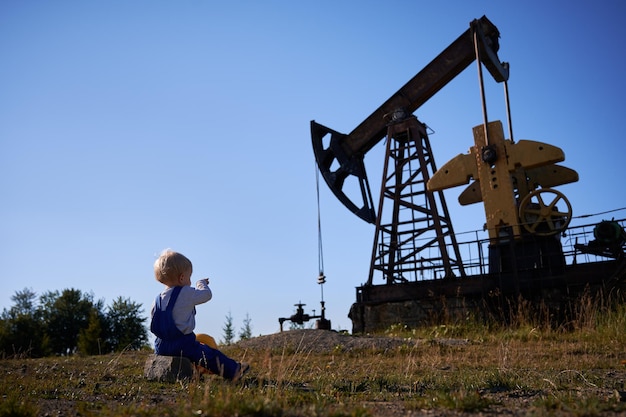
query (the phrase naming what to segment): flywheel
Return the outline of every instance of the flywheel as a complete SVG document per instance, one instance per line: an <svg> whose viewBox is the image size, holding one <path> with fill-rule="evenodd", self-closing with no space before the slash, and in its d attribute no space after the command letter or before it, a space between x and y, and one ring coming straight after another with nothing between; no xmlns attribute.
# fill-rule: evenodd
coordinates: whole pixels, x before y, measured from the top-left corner
<svg viewBox="0 0 626 417"><path fill-rule="evenodd" d="M525 197L520 204L519 211L519 216L522 226L530 233L541 236L549 236L564 232L567 228L572 218L572 208L570 203L564 194L556 190L547 188L534 190ZM562 203L566 206L564 210L560 210L557 206L558 203Z"/></svg>

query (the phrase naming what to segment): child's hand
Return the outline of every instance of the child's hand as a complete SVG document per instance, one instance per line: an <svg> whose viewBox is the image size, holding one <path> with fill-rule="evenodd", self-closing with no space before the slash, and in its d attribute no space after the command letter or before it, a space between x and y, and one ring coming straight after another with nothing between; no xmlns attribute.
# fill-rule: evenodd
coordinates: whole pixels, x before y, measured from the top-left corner
<svg viewBox="0 0 626 417"><path fill-rule="evenodd" d="M204 287L208 287L209 282L209 278L206 278L198 280L195 287L200 289Z"/></svg>

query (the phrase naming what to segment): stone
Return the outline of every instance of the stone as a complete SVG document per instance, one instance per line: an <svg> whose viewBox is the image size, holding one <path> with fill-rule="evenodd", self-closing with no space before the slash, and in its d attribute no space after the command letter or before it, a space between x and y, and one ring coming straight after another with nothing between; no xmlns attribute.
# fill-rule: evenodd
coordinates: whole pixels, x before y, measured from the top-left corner
<svg viewBox="0 0 626 417"><path fill-rule="evenodd" d="M190 379L194 374L194 367L189 359L182 357L167 356L152 354L147 359L144 368L144 375L147 379L168 382L174 382L178 380Z"/></svg>

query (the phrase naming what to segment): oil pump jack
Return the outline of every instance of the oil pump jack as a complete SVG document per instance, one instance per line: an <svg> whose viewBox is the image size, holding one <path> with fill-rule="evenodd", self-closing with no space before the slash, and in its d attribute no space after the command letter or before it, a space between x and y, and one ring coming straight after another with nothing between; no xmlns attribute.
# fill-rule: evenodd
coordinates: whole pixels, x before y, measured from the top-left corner
<svg viewBox="0 0 626 417"><path fill-rule="evenodd" d="M513 141L508 99L509 63L500 62L498 55L500 34L495 25L484 16L471 22L468 29L352 131L347 135L311 121L311 138L317 165L330 190L352 212L365 221L376 226L368 279L365 284L357 288L357 298L350 311L354 333L375 330L399 323L418 325L431 321L445 307L481 305L488 295L533 297L546 289L570 290L574 284L588 284L591 275L582 270L568 271L560 238L572 220L571 204L563 194L552 187L577 181L579 176L574 170L557 164L565 159L562 149L545 143L527 140ZM473 128L474 144L468 154L461 154L437 170L428 135L429 127L412 114L468 66L477 61L484 122ZM442 190L470 183L458 198L461 205L483 202L489 239L485 242L475 242L480 257L474 264L462 261L460 245L454 231ZM496 82L504 84L509 131L506 139L501 121L488 121L483 78L483 65ZM365 154L384 139L386 144L381 191L376 212L364 162ZM619 255L612 261L600 263L606 276L614 277L624 270L624 238L615 243ZM623 236L623 222L617 223L618 235ZM583 254L586 243L576 246ZM485 245L488 261L482 261ZM356 198L347 194L356 189Z"/></svg>

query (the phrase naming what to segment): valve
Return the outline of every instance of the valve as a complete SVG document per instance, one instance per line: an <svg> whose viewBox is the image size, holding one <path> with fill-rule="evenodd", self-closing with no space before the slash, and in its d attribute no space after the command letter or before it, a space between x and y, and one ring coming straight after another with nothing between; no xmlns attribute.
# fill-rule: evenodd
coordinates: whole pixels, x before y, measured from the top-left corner
<svg viewBox="0 0 626 417"><path fill-rule="evenodd" d="M325 303L323 300L321 303L321 315L315 315L315 310L313 311L313 315L307 314L305 313L303 307L306 305L300 302L294 305L296 307L296 313L287 318L279 318L280 330L282 333L283 329L283 323L286 321L290 321L293 323L301 325L310 320L315 319L320 319L316 321L316 329L329 330L331 329L331 324L330 320L326 319L325 314Z"/></svg>

